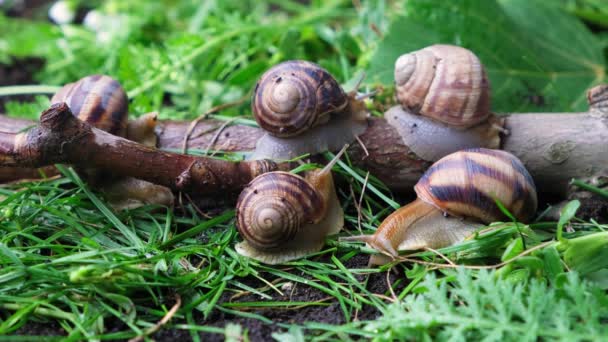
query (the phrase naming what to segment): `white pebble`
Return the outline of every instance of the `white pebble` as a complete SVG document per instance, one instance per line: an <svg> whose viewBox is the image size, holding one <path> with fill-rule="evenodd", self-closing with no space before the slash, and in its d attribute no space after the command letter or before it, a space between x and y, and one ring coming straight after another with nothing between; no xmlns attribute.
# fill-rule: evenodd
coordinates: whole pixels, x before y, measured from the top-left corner
<svg viewBox="0 0 608 342"><path fill-rule="evenodd" d="M75 13L74 9L70 7L66 1L58 1L53 4L49 10L49 16L56 24L63 25L71 23L75 17Z"/></svg>

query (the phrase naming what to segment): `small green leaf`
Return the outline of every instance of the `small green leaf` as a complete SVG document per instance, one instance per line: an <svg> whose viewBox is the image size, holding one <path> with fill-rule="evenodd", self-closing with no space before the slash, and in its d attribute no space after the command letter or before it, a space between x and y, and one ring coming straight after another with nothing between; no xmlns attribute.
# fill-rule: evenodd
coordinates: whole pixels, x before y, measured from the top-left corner
<svg viewBox="0 0 608 342"><path fill-rule="evenodd" d="M515 263L519 265L527 268L531 271L534 272L538 270L544 269L544 263L542 259L538 257L527 255L516 259Z"/></svg>
<svg viewBox="0 0 608 342"><path fill-rule="evenodd" d="M282 333L273 333L272 336L276 341L285 342L303 342L305 341L305 337L303 331L300 327L294 326L293 326L289 328L288 332Z"/></svg>
<svg viewBox="0 0 608 342"><path fill-rule="evenodd" d="M558 251L554 245L550 245L542 250L542 254L544 261L544 268L545 274L549 279L553 283L555 283L558 275L563 273L563 266Z"/></svg>
<svg viewBox="0 0 608 342"><path fill-rule="evenodd" d="M570 222L575 215L581 204L579 200L574 200L569 202L561 209L560 214L560 218L558 223L557 232L557 239L562 242L563 229L564 225Z"/></svg>
<svg viewBox="0 0 608 342"><path fill-rule="evenodd" d="M504 262L513 258L522 252L523 252L523 240L520 236L509 243L502 256L500 260Z"/></svg>
<svg viewBox="0 0 608 342"><path fill-rule="evenodd" d="M526 268L520 268L522 269L518 269L514 270L508 274L505 278L505 280L510 281L514 283L526 283L530 276L530 269Z"/></svg>
<svg viewBox="0 0 608 342"><path fill-rule="evenodd" d="M226 342L235 342L242 341L242 329L241 325L232 323L227 323L225 327L225 334L224 334Z"/></svg>

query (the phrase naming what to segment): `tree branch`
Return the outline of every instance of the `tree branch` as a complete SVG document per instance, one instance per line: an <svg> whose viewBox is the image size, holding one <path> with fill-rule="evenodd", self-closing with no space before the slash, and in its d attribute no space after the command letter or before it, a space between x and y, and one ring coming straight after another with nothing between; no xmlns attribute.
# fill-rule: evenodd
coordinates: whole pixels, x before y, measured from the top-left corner
<svg viewBox="0 0 608 342"><path fill-rule="evenodd" d="M0 133L0 164L7 166L22 167L38 167L58 163L66 163L84 167L110 171L118 175L129 176L169 187L175 190L194 192L205 194L240 191L244 185L260 174L278 168L273 162L265 161L230 162L222 160L164 152L118 137L97 129L75 118L63 102L51 107L41 114L40 124L23 133Z"/></svg>
<svg viewBox="0 0 608 342"><path fill-rule="evenodd" d="M591 111L582 113L527 113L501 115L505 120L505 127L511 132L502 138L501 146L521 159L532 175L541 191L558 195L565 194L568 182L573 178L587 177L606 172L608 167L608 116L601 102L595 101ZM358 166L369 171L384 182L394 191L410 191L431 162L419 159L403 142L397 131L382 118L370 118L367 129L359 138L365 149L355 142L349 150L350 157ZM193 130L188 145L192 149L250 152L254 150L257 140L266 133L259 128L236 124L224 127L220 135L215 135L224 122L215 120L203 120ZM140 158L137 162L123 154L105 160L97 159L94 166L113 168L103 163L118 164L123 173L139 178L144 172L145 179L167 185L172 177L176 177L187 168L192 157L175 157L180 166L170 167L162 161L147 160L145 154L137 152ZM158 147L162 149L180 149L190 122L163 121L157 124ZM32 122L0 116L0 130L16 132L32 125ZM13 179L20 176L24 169L15 174L0 168L0 180ZM241 184L253 174L249 170L241 171L239 166L229 172L245 172L246 177L232 185ZM170 176L157 177L165 168L179 169L180 173L172 171ZM83 164L82 157L83 152L74 152L73 159ZM78 146L84 152L85 146ZM151 170L145 173L142 169ZM175 189L179 187L168 185Z"/></svg>

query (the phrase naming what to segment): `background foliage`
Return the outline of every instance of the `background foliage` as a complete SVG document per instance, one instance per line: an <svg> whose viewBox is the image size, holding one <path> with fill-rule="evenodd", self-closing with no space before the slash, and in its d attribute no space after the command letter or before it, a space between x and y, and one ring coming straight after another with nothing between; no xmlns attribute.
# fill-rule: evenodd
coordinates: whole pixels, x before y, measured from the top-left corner
<svg viewBox="0 0 608 342"><path fill-rule="evenodd" d="M444 339L531 340L543 339L600 340L608 334L604 323L608 318L606 225L576 219L577 202L567 207L560 222L535 222L529 226L513 223L496 224L475 239L441 250L442 255L467 267L457 270L435 253L423 252L410 256L411 262L395 266L399 276L387 289L372 291L373 284L383 282L387 268L365 268L357 258L371 252L359 246L338 243L335 237L328 238L328 247L316 256L273 269L236 255L232 246L238 239L231 210L203 215L187 204L182 213L150 206L127 212L115 212L71 170L63 168L63 178L2 187L1 192L0 282L1 334L19 333L34 339L27 327L36 322L57 327L73 340L127 338L149 334L179 296L182 302L169 327L199 341L199 333L223 334L227 337L255 335L247 326L214 321L214 316L260 322L276 331L272 336L279 340L373 338L377 340L440 338ZM162 118L191 119L214 106L246 97L263 71L282 60L299 58L319 62L348 87L365 71L364 87L380 90L371 107L377 115L393 102L392 66L397 55L437 43L458 44L476 51L486 66L493 88L494 111L584 111L586 89L606 80L608 5L600 0L507 0L311 1L308 6L299 1L68 1L75 8L94 9L99 17L94 29L80 23L56 25L46 21L46 11L34 12L31 18L14 18L0 14L0 63L17 69L30 58L41 58L45 64L33 75L41 94L91 73L103 73L118 78L130 94L132 115L159 110ZM350 228L375 229L392 202L390 192L374 181L386 200L363 189L364 170L357 170L343 162L338 171L349 186L339 190ZM339 324L274 319L276 311L332 307L340 318ZM49 104L47 96L40 96L30 103L9 102L7 114L34 117ZM286 296L289 287L311 288L321 297L296 300ZM223 115L249 114L249 102L224 111ZM366 319L358 319L359 312L373 305L379 313ZM0 87L0 95L17 95L15 87ZM354 204L361 198L361 219Z"/></svg>

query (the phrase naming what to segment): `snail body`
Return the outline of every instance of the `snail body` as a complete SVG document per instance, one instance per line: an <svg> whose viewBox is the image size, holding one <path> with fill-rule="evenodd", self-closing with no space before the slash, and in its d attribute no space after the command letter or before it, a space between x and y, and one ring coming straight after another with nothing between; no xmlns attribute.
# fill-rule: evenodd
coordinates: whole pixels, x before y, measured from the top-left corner
<svg viewBox="0 0 608 342"><path fill-rule="evenodd" d="M428 248L441 248L461 241L481 226L505 218L496 203L497 200L520 221L525 222L533 216L537 207L536 189L533 180L519 159L507 152L496 150L477 148L456 152L441 159L430 167L414 188L418 196L415 201L399 209L385 219L374 234L344 238L350 241L363 241L379 251L392 257L396 257L399 250L406 250Z"/></svg>
<svg viewBox="0 0 608 342"><path fill-rule="evenodd" d="M247 185L238 198L236 215L237 219L237 228L244 241L236 245L236 251L240 254L268 264L276 264L299 258L320 250L324 244L326 235L337 234L344 224L344 216L334 188L331 172L333 162L324 168L310 171L303 177L291 173L280 171L271 172L260 175Z"/></svg>
<svg viewBox="0 0 608 342"><path fill-rule="evenodd" d="M305 61L294 60L278 64L264 73L256 85L252 101L252 111L256 122L268 133L257 144L256 150L251 159L290 159L305 153L316 153L329 149L337 149L345 144L350 143L366 129L365 119L367 112L365 105L354 92L346 93L331 74L317 64Z"/></svg>
<svg viewBox="0 0 608 342"><path fill-rule="evenodd" d="M500 138L499 134L504 123L504 119L492 116L485 122L465 130L455 128L435 121L426 117L414 114L397 105L385 112L384 117L388 123L396 129L405 145L420 158L427 161L436 161L447 155L464 149L480 147L494 149L500 147Z"/></svg>
<svg viewBox="0 0 608 342"><path fill-rule="evenodd" d="M397 98L404 108L416 113L460 129L465 129L485 121L490 115L490 87L485 70L478 57L469 50L461 47L449 45L433 45L426 48L403 55L396 60L395 67L395 79L397 91Z"/></svg>
<svg viewBox="0 0 608 342"><path fill-rule="evenodd" d="M360 122L351 120L350 118L337 117L324 124L316 127L304 132L295 138L281 138L266 134L261 137L256 143L256 148L250 158L254 160L267 159L272 159L287 160L310 153L318 153L324 151L335 151L341 148L345 143L355 139L355 136L361 134L365 130L365 126Z"/></svg>
<svg viewBox="0 0 608 342"><path fill-rule="evenodd" d="M135 119L128 122L126 131L126 135L129 140L135 141L147 146L152 147L156 147L158 138L155 131L157 126L158 112L151 112L142 115Z"/></svg>
<svg viewBox="0 0 608 342"><path fill-rule="evenodd" d="M125 92L119 82L108 76L104 75L91 75L83 78L74 83L70 83L61 88L51 99L52 104L61 102L65 102L76 117L100 129L115 135L125 137L128 119L128 100Z"/></svg>

